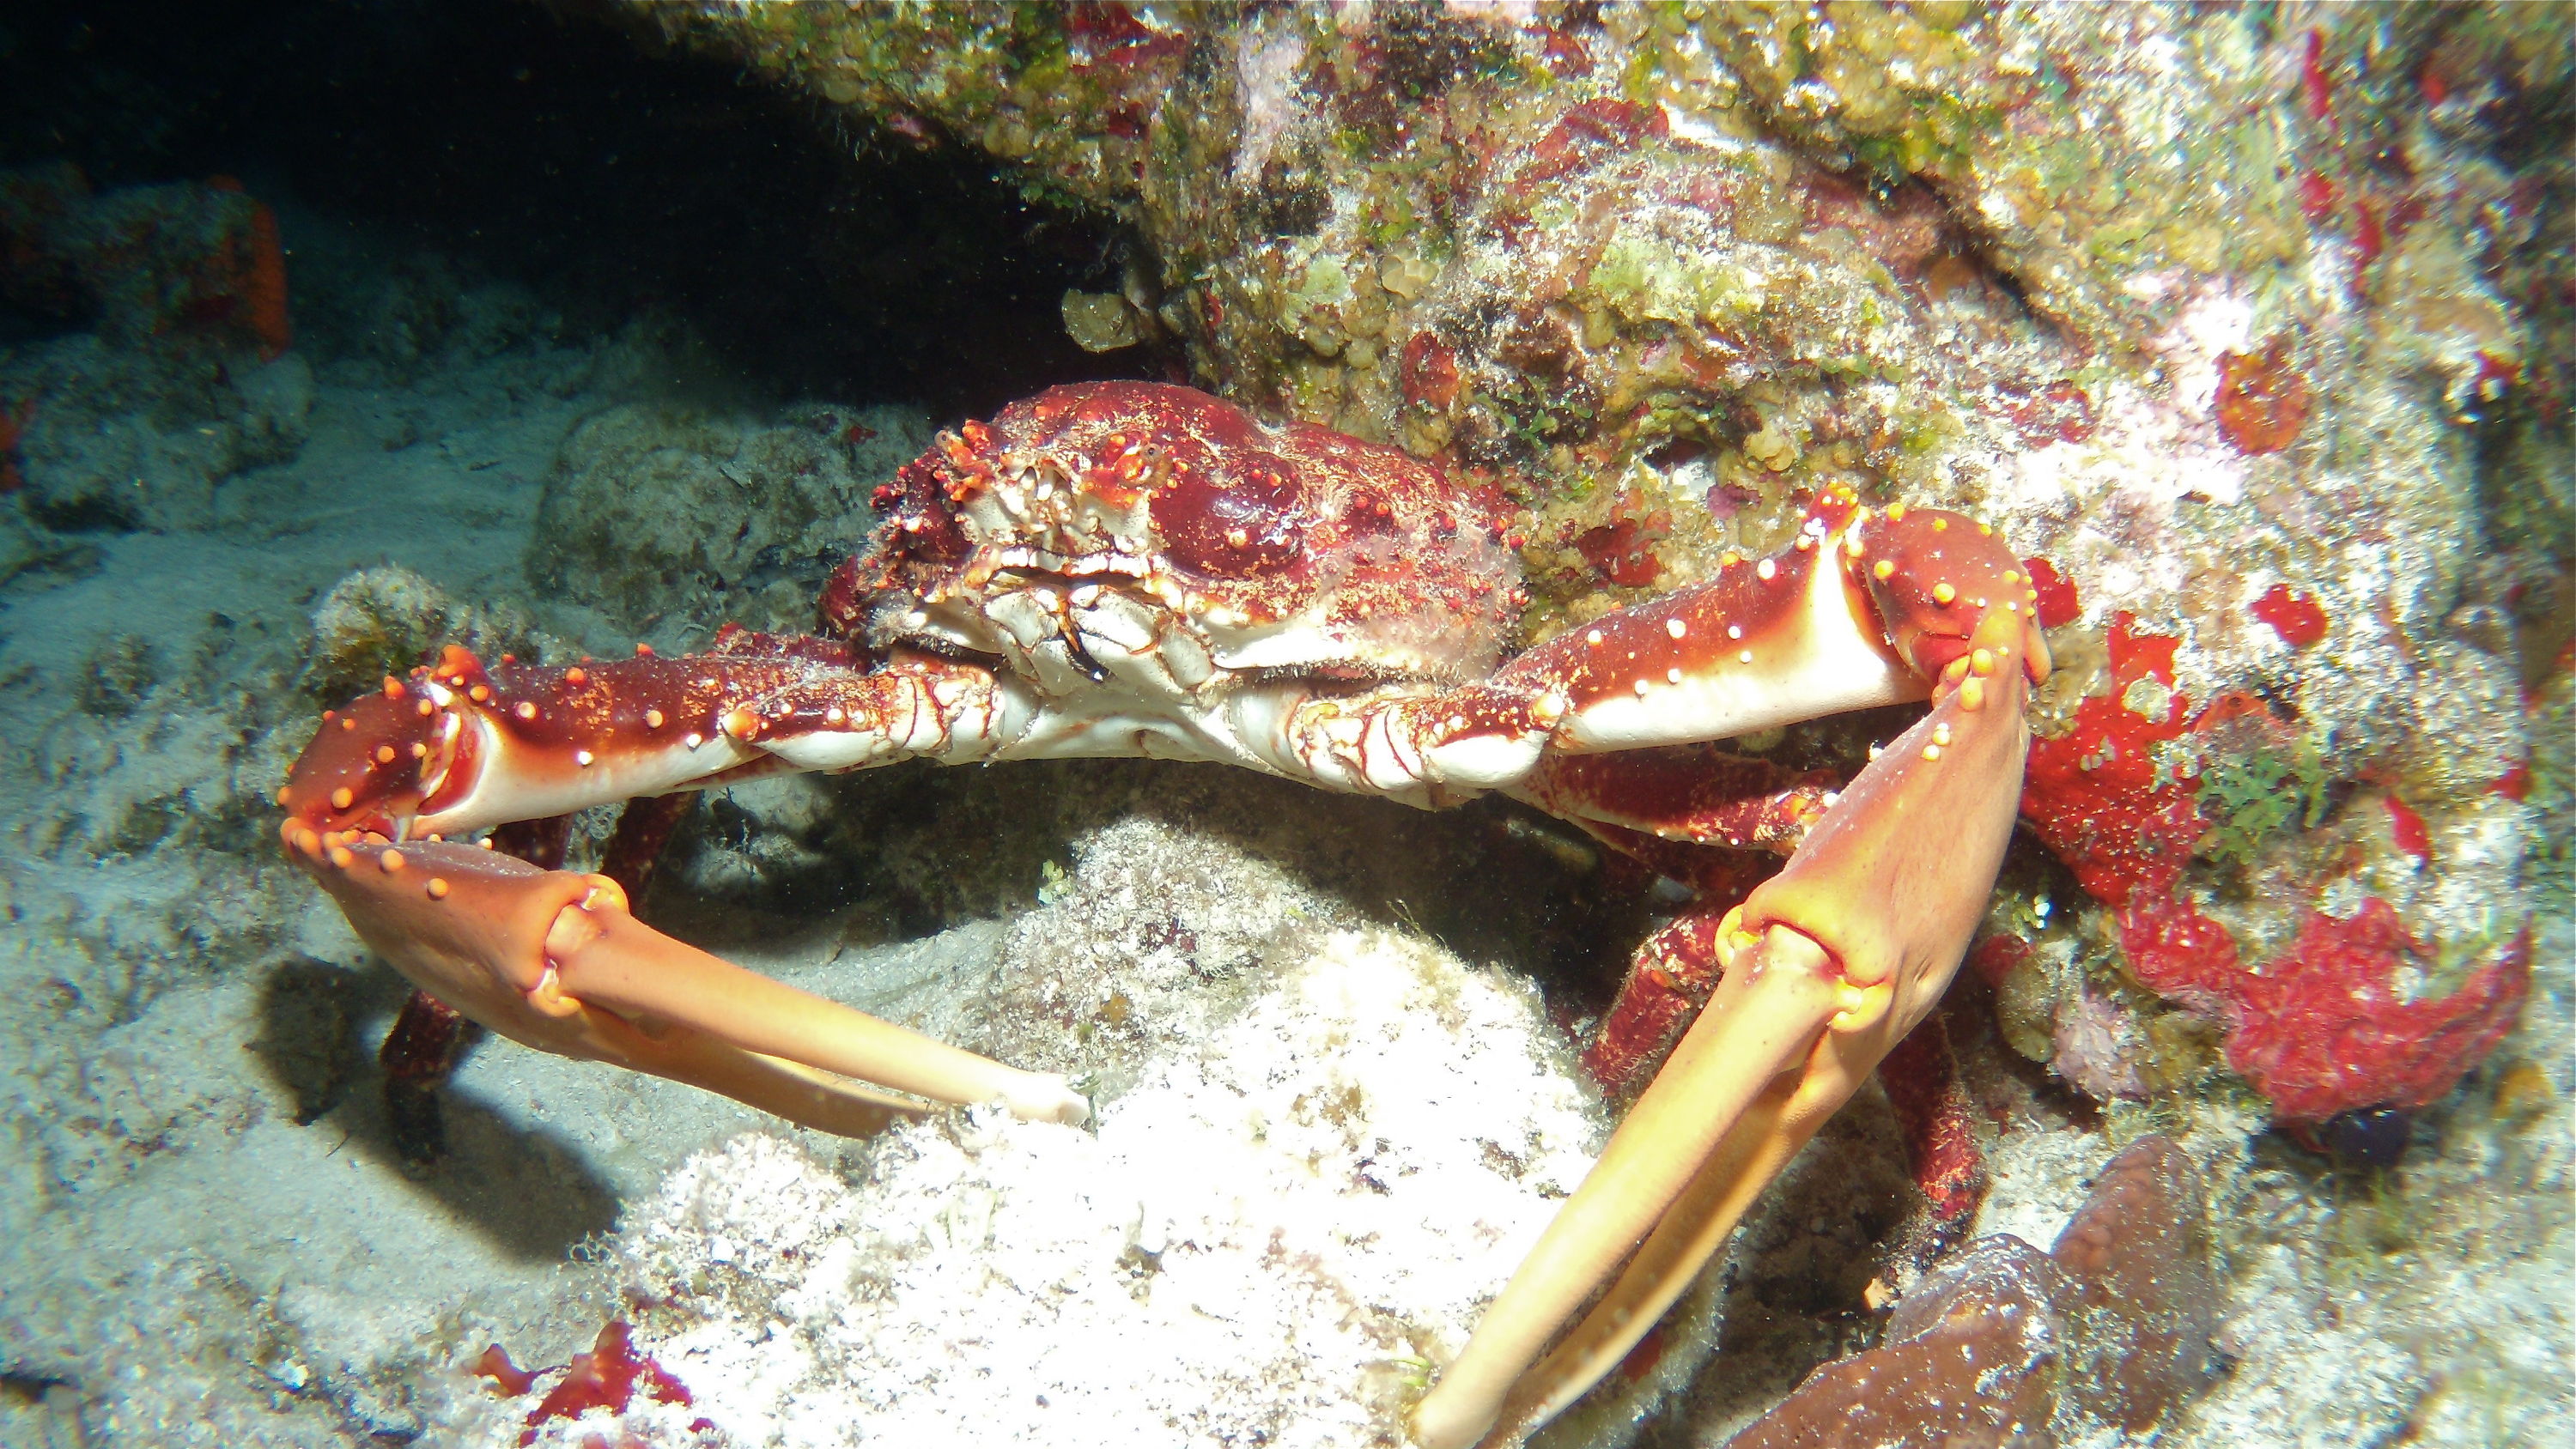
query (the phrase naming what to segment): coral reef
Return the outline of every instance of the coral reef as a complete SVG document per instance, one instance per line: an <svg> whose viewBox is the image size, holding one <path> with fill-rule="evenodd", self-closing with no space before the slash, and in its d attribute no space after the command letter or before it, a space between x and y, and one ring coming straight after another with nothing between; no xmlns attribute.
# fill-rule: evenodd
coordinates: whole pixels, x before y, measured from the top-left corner
<svg viewBox="0 0 2576 1449"><path fill-rule="evenodd" d="M2514 1060L2514 1017L2564 972L2519 942L2565 859L2562 727L2576 596L2565 377L2569 296L2563 54L2523 16L2464 7L1541 6L1487 8L958 7L906 14L761 6L636 6L638 26L750 61L900 145L961 146L997 157L1023 185L1124 219L1139 245L1121 289L1066 297L1066 326L1088 346L1134 349L1246 404L1440 456L1465 486L1501 491L1532 594L1519 629L1529 643L1778 543L1816 487L1972 509L2023 548L2061 672L2041 697L2025 816L2042 844L2009 867L1980 959L2009 1045L2113 1110L2225 1119L2259 1093L2285 1124L2474 1099L2490 1052ZM1790 767L1850 766L1867 743L1856 730L1807 730L1755 744ZM1632 1068L1690 1007L1681 990L1603 1032ZM1939 1130L1916 1129L1930 1183L1969 1181Z"/></svg>
<svg viewBox="0 0 2576 1449"><path fill-rule="evenodd" d="M634 27L751 64L881 150L940 150L1132 229L1061 309L1067 333L1118 365L1415 450L1509 509L1531 592L1524 645L1778 543L1817 487L1973 509L2024 549L2057 659L2019 847L1974 960L1998 1018L1826 1140L1576 1434L1703 1443L1872 1330L1863 1305L1909 1287L1868 1355L1827 1369L1762 1433L1828 1443L1848 1427L2205 1445L2558 1443L2569 1421L2567 1040L2576 481L2568 411L2576 302L2564 19L2546 6L1609 5L628 5ZM391 1006L362 951L266 869L265 802L313 691L341 695L447 638L538 655L701 642L716 619L802 624L819 562L868 527L865 496L927 425L832 404L715 403L648 385L695 365L640 338L583 344L527 292L473 285L436 256L366 257L316 296L329 247L292 212L294 332L264 210L212 181L98 191L57 167L0 180L0 292L57 331L0 342L0 583L8 587L4 1050L10 1154L0 1439L49 1443L583 1442L622 1410L647 1442L794 1436L973 1407L1037 1436L1060 1411L1124 1442L1206 1413L1251 1436L1375 1432L1496 1274L1451 1182L1536 1213L1592 1128L1561 1043L1588 1028L1584 975L1676 899L1501 810L1434 827L1141 766L1033 767L1029 779L743 785L696 810L655 905L945 1036L1094 1073L1117 1129L1096 1140L970 1119L927 1124L854 1155L550 1064L466 1062L451 1172L408 1178L386 1146L366 1055ZM1912 1283L1903 1152L1933 1200L2055 1251L1987 1245ZM498 1401L460 1370L494 1340L590 1367ZM1849 772L1877 721L1752 741L1785 770ZM2207 1245L2168 1145L2101 1160L2147 1126L2180 1134L2219 1197ZM1065 1381L1008 1404L957 1366L1009 1354ZM1456 1066L1492 1073L1432 1120L1420 1077ZM889 229L823 239L845 276L875 267ZM1518 981L1456 959L1544 963L1552 1025ZM1286 1185L1228 1199L1219 1157ZM1102 1325L1142 1324L1171 1352L1122 1351ZM699 1402L656 1401L648 1359Z"/></svg>
<svg viewBox="0 0 2576 1449"><path fill-rule="evenodd" d="M2380 50L2351 12L1789 4L1430 12L1404 7L1183 12L1125 6L831 12L787 6L645 7L637 23L750 61L915 143L984 148L1029 185L1130 221L1151 264L1066 313L1098 345L1132 335L1234 398L1447 458L1466 485L1503 490L1532 592L1521 630L1530 642L1782 542L1809 490L1827 485L1975 511L2029 551L2064 670L2045 694L2028 813L2099 906L2055 894L2053 943L2032 959L2073 1040L2138 1044L2111 943L2132 892L2186 900L2269 959L2321 912L2339 921L2379 898L2415 936L2509 940L2523 910L2538 815L2496 784L2521 766L2532 737L2514 688L2573 620L2546 613L2576 561L2549 530L2566 471L2541 459L2564 417L2528 360L2559 312L2548 232L2558 171L2513 172L2557 75L2523 29L2411 11ZM2084 1067L2116 1094L2194 1076ZM2437 125L2409 124L2426 73L2444 78ZM1800 736L1807 760L1854 752L1829 729Z"/></svg>

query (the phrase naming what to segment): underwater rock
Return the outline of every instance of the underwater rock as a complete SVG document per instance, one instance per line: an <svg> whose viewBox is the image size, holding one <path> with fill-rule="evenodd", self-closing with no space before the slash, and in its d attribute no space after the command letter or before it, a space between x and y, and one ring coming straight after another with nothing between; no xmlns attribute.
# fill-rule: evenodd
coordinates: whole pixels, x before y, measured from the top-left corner
<svg viewBox="0 0 2576 1449"><path fill-rule="evenodd" d="M1983 1446L2035 1449L2058 1443L2091 1442L2106 1427L2124 1434L2145 1433L2200 1393L2215 1376L2219 1289L2210 1256L2207 1200L2199 1169L2171 1139L2154 1134L2135 1141L2104 1166L2090 1195L2045 1255L2010 1234L1983 1239L1918 1286L1892 1312L1879 1345L1817 1369L1784 1401L1728 1442L1730 1449L1816 1449L1853 1444L1931 1449Z"/></svg>
<svg viewBox="0 0 2576 1449"><path fill-rule="evenodd" d="M898 1128L869 1151L866 1176L852 1182L783 1139L749 1135L693 1159L621 1233L617 1250L632 1290L649 1304L634 1340L697 1398L691 1410L637 1404L628 1427L706 1417L722 1432L749 1433L791 1411L826 1444L917 1432L1038 1444L1103 1442L1151 1422L1191 1436L1257 1436L1280 1445L1362 1442L1391 1432L1416 1363L1454 1353L1484 1296L1586 1169L1593 1123L1531 993L1419 943L1385 932L1297 935L1270 948L1257 991L1202 1037L1175 1045L1158 1030L1099 1109L1096 1132L1014 1122L976 1110ZM1009 1392L957 1393L960 1378L1009 1385ZM1132 1007L1139 1018L1167 1009L1148 996Z"/></svg>
<svg viewBox="0 0 2576 1449"><path fill-rule="evenodd" d="M2101 1170L2090 1197L2059 1236L2050 1254L2066 1274L2067 1292L2058 1300L2068 1325L2065 1397L2070 1407L2128 1433L2144 1433L2196 1396L2216 1376L2219 1288L2211 1257L2207 1196L2201 1173L2186 1153L2169 1138L2151 1134L2128 1145Z"/></svg>
<svg viewBox="0 0 2576 1449"><path fill-rule="evenodd" d="M675 406L637 403L612 407L585 421L567 439L546 484L527 556L529 579L541 590L588 600L629 629L695 647L725 621L760 629L810 630L815 599L830 571L860 547L875 519L867 504L871 490L926 445L927 434L916 414L894 409L855 410L814 403L787 410L775 424L710 414Z"/></svg>
<svg viewBox="0 0 2576 1449"><path fill-rule="evenodd" d="M315 606L311 624L311 642L298 686L314 703L336 707L372 689L387 675L400 675L432 656L445 644L457 643L494 656L521 651L537 658L572 652L567 645L540 634L524 612L504 604L480 605L459 602L417 572L396 564L353 571L331 586Z"/></svg>
<svg viewBox="0 0 2576 1449"><path fill-rule="evenodd" d="M164 348L198 345L255 351L262 360L276 359L292 345L284 256L274 215L231 178L94 192L77 167L61 162L0 173L0 297L33 312L67 317L93 311L99 330L119 345Z"/></svg>
<svg viewBox="0 0 2576 1449"><path fill-rule="evenodd" d="M1728 1442L1730 1449L1824 1449L1857 1444L1918 1449L2047 1445L2058 1366L2066 1347L2054 1304L2066 1287L2050 1257L2011 1236L1983 1240L1904 1300L1892 1315L1882 1345L1818 1369L1785 1401Z"/></svg>
<svg viewBox="0 0 2576 1449"><path fill-rule="evenodd" d="M2058 676L2040 694L2029 813L2093 898L2051 901L2060 940L2097 942L2138 883L2200 903L2235 936L2277 950L2320 908L2340 918L2378 897L2418 936L2509 937L2526 903L2535 814L2497 788L2529 755L2514 618L2539 618L2568 566L2499 530L2562 521L2563 473L2538 445L2482 450L2472 429L2495 417L2512 430L2556 405L2521 384L2555 293L2531 182L2516 192L2506 111L2411 127L2430 59L2445 88L2509 99L2554 75L2515 26L2410 18L2384 49L2356 11L2317 14L2299 31L2262 12L2175 6L1878 8L1793 5L1459 10L1286 7L1174 14L1151 8L639 6L635 23L736 57L923 144L984 149L1030 186L1132 219L1151 261L1123 299L1150 310L1197 380L1245 404L1446 457L1461 482L1511 499L1534 641L1785 542L1806 496L1848 482L1870 500L1950 505L1993 523L2047 576ZM2122 1013L2112 952L2088 944L2049 995ZM2369 778L2426 822L2421 851L2389 837L2350 787ZM2131 1038L2094 1011L2091 1042Z"/></svg>

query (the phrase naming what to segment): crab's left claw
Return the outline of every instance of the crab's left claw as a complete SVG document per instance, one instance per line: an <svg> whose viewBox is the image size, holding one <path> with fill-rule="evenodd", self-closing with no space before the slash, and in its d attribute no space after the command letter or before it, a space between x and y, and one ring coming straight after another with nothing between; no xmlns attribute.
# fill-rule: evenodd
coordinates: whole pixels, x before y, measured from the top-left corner
<svg viewBox="0 0 2576 1449"><path fill-rule="evenodd" d="M276 803L299 821L316 829L358 827L398 832L443 786L457 763L457 750L464 740L456 713L432 705L428 697L388 675L382 692L368 694L326 714L319 732L294 763Z"/></svg>
<svg viewBox="0 0 2576 1449"><path fill-rule="evenodd" d="M629 914L622 889L604 876L545 870L491 850L438 842L395 844L374 833L320 831L292 818L282 828L288 855L331 893L361 937L416 984L481 1024L531 1046L577 1058L604 1060L708 1089L801 1124L846 1135L867 1135L918 1103L863 1084L959 1104L998 1101L1025 1119L1079 1122L1088 1106L1061 1077L1012 1069L735 966L655 931Z"/></svg>
<svg viewBox="0 0 2576 1449"><path fill-rule="evenodd" d="M2011 557L1953 515L1917 516L1917 526L1873 530L1871 546L1892 555L1871 591L1885 635L1935 687L1934 709L1881 753L1840 796L1781 871L1726 918L1719 931L1720 980L1714 997L1412 1418L1415 1438L1430 1449L1516 1443L1611 1370L1683 1291L1764 1186L1940 998L1981 917L2014 820L2028 735L2022 716L2029 685L2048 670ZM1598 1300L1569 1332L1564 1325L1598 1293ZM1852 549L1856 577L1875 566Z"/></svg>

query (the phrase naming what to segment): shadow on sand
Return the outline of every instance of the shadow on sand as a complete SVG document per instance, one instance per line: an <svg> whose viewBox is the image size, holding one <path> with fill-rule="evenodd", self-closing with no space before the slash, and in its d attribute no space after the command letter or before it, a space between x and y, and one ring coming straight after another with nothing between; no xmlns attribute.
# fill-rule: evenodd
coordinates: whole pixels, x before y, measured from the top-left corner
<svg viewBox="0 0 2576 1449"><path fill-rule="evenodd" d="M251 1047L275 1084L292 1100L297 1123L347 1135L339 1150L357 1152L515 1259L532 1262L560 1261L586 1239L612 1230L620 1207L616 1193L576 1146L554 1133L515 1122L469 1091L450 1086L438 1093L446 1150L428 1163L416 1161L403 1151L386 1105L385 1074L376 1062L376 1041L408 988L381 966L358 972L304 956L280 962L262 985L261 1036Z"/></svg>

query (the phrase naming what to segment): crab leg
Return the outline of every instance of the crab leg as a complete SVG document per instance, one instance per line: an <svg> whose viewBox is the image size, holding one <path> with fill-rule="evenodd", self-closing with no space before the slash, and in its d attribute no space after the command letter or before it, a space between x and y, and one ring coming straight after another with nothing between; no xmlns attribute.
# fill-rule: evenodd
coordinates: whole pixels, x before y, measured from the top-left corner
<svg viewBox="0 0 2576 1449"><path fill-rule="evenodd" d="M1729 558L1714 579L1566 632L1516 658L1489 681L1444 691L1301 700L1288 712L1238 721L1238 731L1271 768L1333 788L1381 794L1437 807L1493 789L1516 790L1555 813L1630 825L1631 800L1585 808L1578 798L1593 788L1563 757L1688 746L1840 712L1924 699L1929 675L1890 643L1871 594L1842 564L1868 514L1836 495L1820 501L1790 551L1757 561ZM1656 767L1642 760L1619 768L1630 781L1643 783ZM1680 755L1662 760L1671 781Z"/></svg>
<svg viewBox="0 0 2576 1449"><path fill-rule="evenodd" d="M980 667L914 658L868 672L825 641L735 634L707 654L638 657L551 669L504 663L489 670L469 650L449 645L438 662L326 716L324 727L294 765L278 803L316 828L364 827L403 837L426 833L455 835L641 797L693 790L784 770L847 770L925 756L949 762L982 758L1013 725L1013 702Z"/></svg>
<svg viewBox="0 0 2576 1449"><path fill-rule="evenodd" d="M363 939L432 995L506 1036L565 1056L607 1061L696 1085L820 1130L863 1136L917 1103L841 1079L847 1077L950 1103L1000 1101L1017 1115L1037 1120L1080 1121L1088 1109L1061 1077L1012 1069L743 969L654 931L631 917L621 888L604 876L543 870L490 850L445 843L394 844L381 836L321 832L291 820L284 827L290 856L332 894Z"/></svg>
<svg viewBox="0 0 2576 1449"><path fill-rule="evenodd" d="M710 654L491 671L461 648L330 718L279 794L289 857L321 881L365 940L432 996L504 1035L564 1055L614 1062L710 1089L812 1127L863 1135L914 1103L839 1080L849 1076L939 1101L1002 1101L1021 1116L1076 1122L1088 1109L1060 1078L1005 1067L733 966L636 922L612 878L541 869L497 852L442 842L437 835L728 781L776 769L843 769L907 757L974 758L990 747L1005 710L986 671L936 660L862 673L834 645L734 634Z"/></svg>
<svg viewBox="0 0 2576 1449"><path fill-rule="evenodd" d="M2021 707L2048 665L2009 555L1955 515L1918 515L1915 524L1845 541L1855 571L1883 550L1866 574L1888 643L1939 690L1931 713L1882 752L1825 813L1780 874L1758 887L1718 930L1722 974L1715 996L1412 1418L1415 1437L1430 1449L1514 1443L1583 1393L1645 1334L1726 1237L1755 1196L1941 995L1976 925L2012 826L2027 738ZM1616 1273L1601 1301L1548 1353L1568 1319Z"/></svg>

